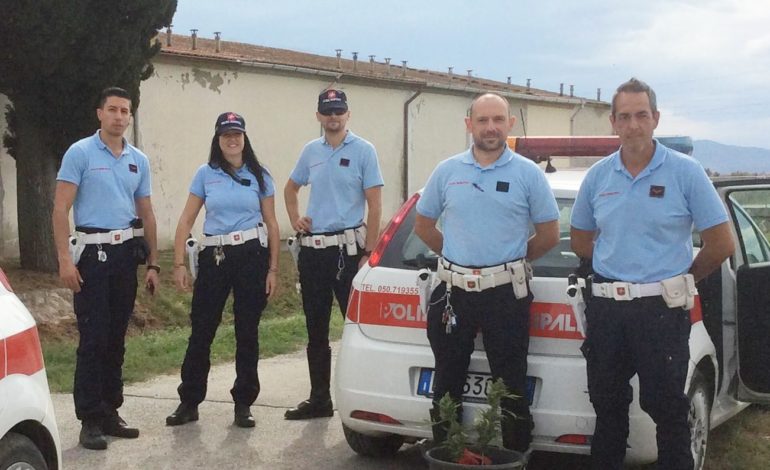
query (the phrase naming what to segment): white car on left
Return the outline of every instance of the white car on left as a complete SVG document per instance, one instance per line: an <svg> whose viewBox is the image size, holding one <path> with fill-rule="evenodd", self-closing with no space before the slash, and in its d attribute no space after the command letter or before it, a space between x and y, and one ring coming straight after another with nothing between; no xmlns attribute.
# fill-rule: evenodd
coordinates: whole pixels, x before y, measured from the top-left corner
<svg viewBox="0 0 770 470"><path fill-rule="evenodd" d="M4 272L0 268L0 470L55 470L61 468L61 447L35 320L14 293Z"/></svg>

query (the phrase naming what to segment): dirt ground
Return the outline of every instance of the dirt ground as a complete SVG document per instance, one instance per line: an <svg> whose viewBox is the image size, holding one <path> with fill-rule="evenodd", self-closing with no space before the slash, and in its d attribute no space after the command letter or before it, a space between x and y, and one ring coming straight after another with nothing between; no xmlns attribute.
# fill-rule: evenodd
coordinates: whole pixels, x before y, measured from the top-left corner
<svg viewBox="0 0 770 470"><path fill-rule="evenodd" d="M3 260L2 267L16 295L34 295L39 292L59 289L63 287L59 281L58 273L45 273L21 269L17 260ZM69 307L66 318L56 322L38 321L38 331L41 337L46 340L71 339L77 339L78 335L76 322L71 307ZM137 300L129 328L129 334L132 334L161 326L159 322L154 319L148 306L143 300L143 296L139 295Z"/></svg>

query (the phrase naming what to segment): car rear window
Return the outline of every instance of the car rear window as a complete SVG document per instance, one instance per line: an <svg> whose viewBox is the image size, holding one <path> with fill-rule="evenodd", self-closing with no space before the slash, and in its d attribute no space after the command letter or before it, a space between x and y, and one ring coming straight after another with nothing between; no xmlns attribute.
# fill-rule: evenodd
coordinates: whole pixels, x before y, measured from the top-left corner
<svg viewBox="0 0 770 470"><path fill-rule="evenodd" d="M413 207L403 221L386 248L379 265L384 267L416 270L426 267L435 270L438 256L413 232L416 211ZM579 261L576 255L571 251L569 238L571 210L574 200L569 198L557 198L560 215L559 219L560 239L559 245L533 263L534 275L542 277L565 277L576 269ZM440 229L441 222L439 218L438 224Z"/></svg>

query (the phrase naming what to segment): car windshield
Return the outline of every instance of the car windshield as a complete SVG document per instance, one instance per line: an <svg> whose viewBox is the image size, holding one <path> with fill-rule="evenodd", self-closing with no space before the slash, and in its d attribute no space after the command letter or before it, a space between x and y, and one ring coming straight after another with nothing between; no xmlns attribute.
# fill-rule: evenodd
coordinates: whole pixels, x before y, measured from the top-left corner
<svg viewBox="0 0 770 470"><path fill-rule="evenodd" d="M391 240L383 254L380 266L395 268L416 270L425 267L436 270L437 255L425 245L419 237L413 231L416 211L413 207ZM545 255L533 262L534 276L549 277L565 277L577 268L579 260L570 247L570 240L569 236L571 211L574 200L570 198L557 198L560 215L559 221L560 235L560 243ZM438 222L440 230L441 218Z"/></svg>

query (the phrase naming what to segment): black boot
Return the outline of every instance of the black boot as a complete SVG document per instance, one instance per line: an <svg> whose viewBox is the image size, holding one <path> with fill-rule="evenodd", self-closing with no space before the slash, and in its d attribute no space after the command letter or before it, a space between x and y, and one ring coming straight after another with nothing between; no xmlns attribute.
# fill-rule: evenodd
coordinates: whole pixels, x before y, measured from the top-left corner
<svg viewBox="0 0 770 470"><path fill-rule="evenodd" d="M122 419L116 411L110 414L103 420L102 429L104 434L115 437L132 439L139 437L139 429L134 427L129 427L126 422Z"/></svg>
<svg viewBox="0 0 770 470"><path fill-rule="evenodd" d="M434 407L430 409L430 416L432 425L433 441L433 446L439 446L445 442L446 440L449 427L449 423L441 421L440 413L437 405L434 404Z"/></svg>
<svg viewBox="0 0 770 470"><path fill-rule="evenodd" d="M87 419L82 421L82 426L79 437L79 442L82 447L93 450L105 450L107 447L107 441L102 431L100 420Z"/></svg>
<svg viewBox="0 0 770 470"><path fill-rule="evenodd" d="M290 420L299 420L333 416L333 406L330 395L331 351L328 347L320 350L307 349L308 362L311 385L311 393L309 399L305 400L292 409L286 411L285 415L285 419Z"/></svg>
<svg viewBox="0 0 770 470"><path fill-rule="evenodd" d="M234 424L239 427L244 428L251 428L255 426L255 420L251 414L249 405L235 403L234 408Z"/></svg>
<svg viewBox="0 0 770 470"><path fill-rule="evenodd" d="M182 402L173 413L166 418L166 426L178 426L193 421L197 421L199 418L197 405L192 405Z"/></svg>
<svg viewBox="0 0 770 470"><path fill-rule="evenodd" d="M446 441L448 433L450 427L450 423L446 421L441 422L440 409L438 403L434 402L433 407L429 411L432 425L433 441L433 446L439 446ZM463 416L463 408L460 402L455 409L456 419L459 424L462 424Z"/></svg>
<svg viewBox="0 0 770 470"><path fill-rule="evenodd" d="M527 402L522 399L503 399L502 404L503 413L501 425L503 447L524 453L529 449L532 438L532 432L534 425L532 418L529 412Z"/></svg>

